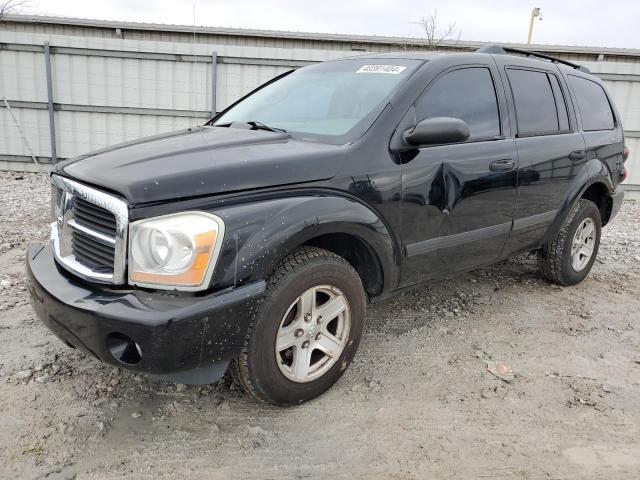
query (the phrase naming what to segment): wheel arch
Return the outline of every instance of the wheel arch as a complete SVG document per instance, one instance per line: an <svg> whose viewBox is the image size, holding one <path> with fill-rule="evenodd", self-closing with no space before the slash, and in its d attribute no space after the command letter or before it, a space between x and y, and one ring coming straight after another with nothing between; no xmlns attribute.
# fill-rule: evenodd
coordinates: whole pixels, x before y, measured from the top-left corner
<svg viewBox="0 0 640 480"><path fill-rule="evenodd" d="M365 240L358 236L352 234L341 232L324 233L305 242L302 246L312 246L324 249L336 254L348 261L358 273L360 277L366 292L369 297L375 297L381 294L384 288L384 277L380 260L376 252Z"/></svg>
<svg viewBox="0 0 640 480"><path fill-rule="evenodd" d="M214 276L212 285L219 288L265 279L290 252L302 246L313 246L325 249L345 258L358 272L369 297L375 297L396 286L399 276L400 249L389 228L378 213L368 206L355 199L336 195L300 195L255 203L232 206L216 214L221 215L227 225L227 233L220 267Z"/></svg>
<svg viewBox="0 0 640 480"><path fill-rule="evenodd" d="M613 203L609 190L603 181L596 181L587 187L582 194L580 198L592 201L599 209L603 227L608 223L611 215Z"/></svg>
<svg viewBox="0 0 640 480"><path fill-rule="evenodd" d="M553 222L547 231L542 243L545 244L552 240L559 232L565 220L571 211L573 207L579 200L584 198L593 201L599 209L602 219L603 227L609 219L611 212L611 193L615 190L607 167L598 159L592 159L586 163L574 178L567 189L567 193L563 202Z"/></svg>

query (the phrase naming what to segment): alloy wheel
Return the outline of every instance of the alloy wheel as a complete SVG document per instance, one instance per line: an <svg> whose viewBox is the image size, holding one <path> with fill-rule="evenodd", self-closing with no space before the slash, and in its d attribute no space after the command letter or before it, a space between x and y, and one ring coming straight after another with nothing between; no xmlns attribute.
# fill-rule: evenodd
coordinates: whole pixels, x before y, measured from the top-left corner
<svg viewBox="0 0 640 480"><path fill-rule="evenodd" d="M351 311L347 297L335 286L321 285L310 288L301 294L288 308L280 323L276 340L275 350L276 360L283 375L294 382L303 383L315 380L330 370L340 357L348 341L351 324Z"/></svg>
<svg viewBox="0 0 640 480"><path fill-rule="evenodd" d="M571 262L573 270L580 273L588 264L592 257L595 245L596 230L595 223L591 218L585 218L580 224L575 232L571 248Z"/></svg>

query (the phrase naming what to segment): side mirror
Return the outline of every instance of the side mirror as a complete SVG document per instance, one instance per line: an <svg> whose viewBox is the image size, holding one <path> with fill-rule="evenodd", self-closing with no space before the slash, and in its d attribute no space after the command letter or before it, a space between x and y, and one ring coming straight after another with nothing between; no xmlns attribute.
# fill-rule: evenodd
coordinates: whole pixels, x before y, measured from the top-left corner
<svg viewBox="0 0 640 480"><path fill-rule="evenodd" d="M461 119L450 117L432 117L421 121L414 127L406 131L403 136L405 142L410 145L417 146L454 143L463 142L469 138L470 134L468 125Z"/></svg>

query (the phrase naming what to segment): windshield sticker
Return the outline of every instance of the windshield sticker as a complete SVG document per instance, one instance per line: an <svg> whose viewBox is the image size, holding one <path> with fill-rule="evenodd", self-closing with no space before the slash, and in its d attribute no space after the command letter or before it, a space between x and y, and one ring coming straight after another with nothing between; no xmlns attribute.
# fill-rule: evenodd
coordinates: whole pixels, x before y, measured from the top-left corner
<svg viewBox="0 0 640 480"><path fill-rule="evenodd" d="M392 74L397 75L404 71L407 67L403 66L391 65L365 65L358 69L356 73L371 73Z"/></svg>

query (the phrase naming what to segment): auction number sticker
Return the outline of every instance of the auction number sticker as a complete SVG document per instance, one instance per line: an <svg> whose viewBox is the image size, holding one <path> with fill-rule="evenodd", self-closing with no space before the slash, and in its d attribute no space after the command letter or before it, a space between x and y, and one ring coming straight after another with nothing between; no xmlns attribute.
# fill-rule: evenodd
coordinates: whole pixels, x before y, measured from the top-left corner
<svg viewBox="0 0 640 480"><path fill-rule="evenodd" d="M356 73L369 73L392 74L397 75L404 71L407 67L403 66L391 65L383 65L380 64L376 65L365 65L358 69Z"/></svg>

